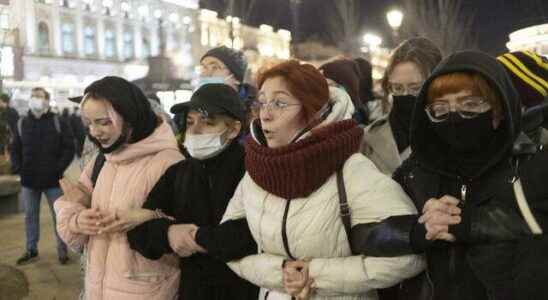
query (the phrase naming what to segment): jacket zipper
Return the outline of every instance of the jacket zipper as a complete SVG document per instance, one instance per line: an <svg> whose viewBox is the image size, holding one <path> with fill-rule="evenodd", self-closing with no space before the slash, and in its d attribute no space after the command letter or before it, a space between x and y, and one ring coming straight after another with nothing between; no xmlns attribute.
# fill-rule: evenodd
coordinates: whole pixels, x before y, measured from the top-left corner
<svg viewBox="0 0 548 300"><path fill-rule="evenodd" d="M452 283L457 282L456 279L456 260L457 250L453 244L450 248L449 253L449 270L450 282ZM463 182L460 189L461 194L461 198L459 204L462 208L465 204L467 199L466 199L468 191L468 186ZM461 180L460 176L456 179Z"/></svg>
<svg viewBox="0 0 548 300"><path fill-rule="evenodd" d="M282 238L285 251L289 258L293 260L296 260L290 251L289 244L287 236L287 219L291 201L288 199L286 203L286 204L282 221ZM295 300L296 298L291 296L291 300Z"/></svg>
<svg viewBox="0 0 548 300"><path fill-rule="evenodd" d="M466 184L462 184L461 189L461 201L463 205L464 205L466 201L466 197L468 188Z"/></svg>

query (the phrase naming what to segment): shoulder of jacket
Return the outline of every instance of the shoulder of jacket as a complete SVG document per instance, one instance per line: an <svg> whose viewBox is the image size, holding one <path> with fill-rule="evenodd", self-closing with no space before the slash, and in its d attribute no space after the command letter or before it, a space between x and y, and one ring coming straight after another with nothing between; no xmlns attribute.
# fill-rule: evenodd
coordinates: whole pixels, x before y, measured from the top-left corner
<svg viewBox="0 0 548 300"><path fill-rule="evenodd" d="M376 120L372 123L365 127L366 132L369 131L374 131L379 129L388 124L389 124L388 116L383 116L383 117Z"/></svg>
<svg viewBox="0 0 548 300"><path fill-rule="evenodd" d="M372 161L362 153L355 153L348 158L345 162L343 168L343 174L351 174L357 172L361 173L371 171L377 171L377 169Z"/></svg>
<svg viewBox="0 0 548 300"><path fill-rule="evenodd" d="M183 160L184 160L184 156L176 149L165 149L160 151L159 151L154 155L150 161L152 165L152 166L167 165L168 167L173 165Z"/></svg>

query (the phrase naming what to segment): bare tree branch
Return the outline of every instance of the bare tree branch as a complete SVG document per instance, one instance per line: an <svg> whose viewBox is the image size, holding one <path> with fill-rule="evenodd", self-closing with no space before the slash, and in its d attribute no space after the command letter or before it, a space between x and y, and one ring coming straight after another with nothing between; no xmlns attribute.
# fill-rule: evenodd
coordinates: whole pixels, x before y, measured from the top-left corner
<svg viewBox="0 0 548 300"><path fill-rule="evenodd" d="M359 32L360 24L360 0L332 0L327 3L326 11L327 13L326 23L327 21L327 33L332 41L342 50L347 53L356 50L357 45L355 39Z"/></svg>
<svg viewBox="0 0 548 300"><path fill-rule="evenodd" d="M460 50L477 48L477 42L473 31L474 15L465 14L463 9L461 0L404 0L406 11L406 19L404 29L411 36L418 35L426 37L433 41L441 49L443 54L447 55Z"/></svg>

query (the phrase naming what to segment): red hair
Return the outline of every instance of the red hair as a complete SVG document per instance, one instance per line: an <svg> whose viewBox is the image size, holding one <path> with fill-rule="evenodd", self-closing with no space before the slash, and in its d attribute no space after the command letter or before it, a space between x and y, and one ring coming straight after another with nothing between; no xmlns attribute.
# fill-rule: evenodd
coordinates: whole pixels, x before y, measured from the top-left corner
<svg viewBox="0 0 548 300"><path fill-rule="evenodd" d="M302 114L306 121L310 121L316 112L317 112L328 102L329 96L329 90L327 82L324 76L313 66L309 64L302 64L296 60L290 60L278 64L258 74L257 82L259 90L266 80L275 77L281 77L287 85L289 92L300 101L303 106Z"/></svg>
<svg viewBox="0 0 548 300"><path fill-rule="evenodd" d="M427 102L430 103L446 94L457 93L464 90L468 90L475 96L479 96L485 99L491 106L495 115L500 117L502 114L502 106L501 99L498 95L495 88L492 87L487 80L478 73L456 72L454 73L445 74L435 78L429 85L427 93Z"/></svg>

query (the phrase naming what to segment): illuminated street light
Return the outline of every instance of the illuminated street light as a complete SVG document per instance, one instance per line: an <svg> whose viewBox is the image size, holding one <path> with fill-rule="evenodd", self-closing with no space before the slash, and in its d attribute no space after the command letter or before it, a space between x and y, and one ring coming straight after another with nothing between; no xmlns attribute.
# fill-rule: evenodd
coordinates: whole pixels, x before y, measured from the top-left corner
<svg viewBox="0 0 548 300"><path fill-rule="evenodd" d="M386 17L390 26L393 30L398 30L400 27L402 23L403 19L403 14L400 10L394 9L387 12Z"/></svg>
<svg viewBox="0 0 548 300"><path fill-rule="evenodd" d="M370 33L368 33L364 35L363 40L366 45L372 50L378 48L382 43L382 39L380 36Z"/></svg>
<svg viewBox="0 0 548 300"><path fill-rule="evenodd" d="M399 43L399 29L401 26L403 19L403 14L400 10L396 9L394 9L387 12L386 17L389 24L392 29L392 30L393 37L395 45Z"/></svg>

